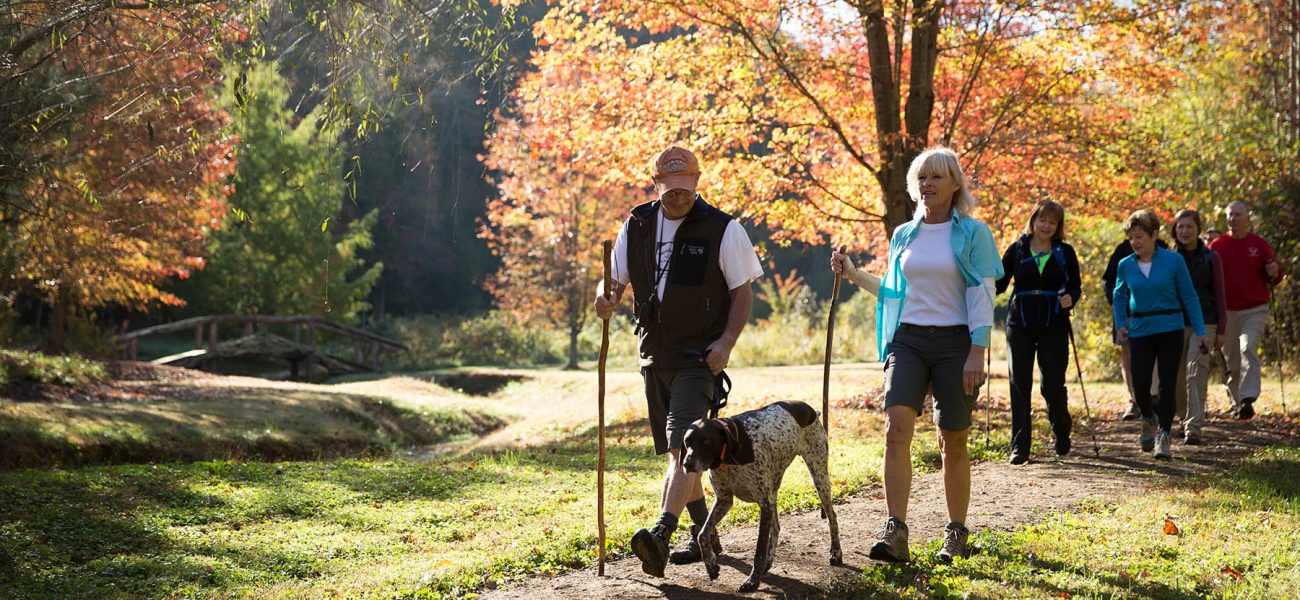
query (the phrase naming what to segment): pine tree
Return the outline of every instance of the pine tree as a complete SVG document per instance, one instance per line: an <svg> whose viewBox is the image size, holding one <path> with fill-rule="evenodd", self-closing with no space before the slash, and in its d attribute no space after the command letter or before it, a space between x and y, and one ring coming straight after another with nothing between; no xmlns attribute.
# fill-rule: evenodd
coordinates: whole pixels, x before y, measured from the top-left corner
<svg viewBox="0 0 1300 600"><path fill-rule="evenodd" d="M382 272L382 263L366 266L358 252L374 244L370 232L378 218L373 211L347 224L335 220L346 194L346 183L341 175L344 165L337 130L323 126L318 110L300 119L287 106L290 88L273 63L252 64L243 73L230 73L222 97L239 141L231 209L223 228L213 233L206 268L195 275L182 294L195 309L207 312L250 314L316 314L335 320L349 320L370 306L364 300Z"/></svg>

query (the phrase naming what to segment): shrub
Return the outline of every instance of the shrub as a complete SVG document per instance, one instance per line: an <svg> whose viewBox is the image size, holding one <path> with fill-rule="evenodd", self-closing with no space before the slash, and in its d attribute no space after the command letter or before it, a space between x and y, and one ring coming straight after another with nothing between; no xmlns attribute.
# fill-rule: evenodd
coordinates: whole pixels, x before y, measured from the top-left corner
<svg viewBox="0 0 1300 600"><path fill-rule="evenodd" d="M39 353L8 349L0 349L0 386L17 385L32 383L53 384L74 387L80 387L92 382L106 378L107 374L103 364L74 355L52 356Z"/></svg>

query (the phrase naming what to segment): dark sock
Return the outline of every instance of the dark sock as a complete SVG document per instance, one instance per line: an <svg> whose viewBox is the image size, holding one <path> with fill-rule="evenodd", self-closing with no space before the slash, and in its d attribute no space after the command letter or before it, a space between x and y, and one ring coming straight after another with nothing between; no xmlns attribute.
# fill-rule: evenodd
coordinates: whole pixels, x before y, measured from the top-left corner
<svg viewBox="0 0 1300 600"><path fill-rule="evenodd" d="M965 527L964 523L952 521L948 524L950 528L954 526L955 526L960 529L965 529Z"/></svg>
<svg viewBox="0 0 1300 600"><path fill-rule="evenodd" d="M692 520L697 526L703 526L709 514L709 509L703 497L686 504L686 509Z"/></svg>
<svg viewBox="0 0 1300 600"><path fill-rule="evenodd" d="M666 540L670 540L672 535L678 527L679 517L668 512L663 512L656 524L657 527L662 527L663 533L662 537Z"/></svg>

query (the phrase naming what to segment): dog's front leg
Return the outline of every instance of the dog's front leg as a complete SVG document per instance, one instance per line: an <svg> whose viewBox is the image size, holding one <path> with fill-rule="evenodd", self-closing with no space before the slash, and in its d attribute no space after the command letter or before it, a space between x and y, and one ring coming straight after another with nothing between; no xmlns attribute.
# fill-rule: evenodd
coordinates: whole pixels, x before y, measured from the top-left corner
<svg viewBox="0 0 1300 600"><path fill-rule="evenodd" d="M766 571L766 567L770 564L771 554L772 525L775 518L775 504L764 503L760 508L759 538L757 542L751 575L737 590L742 593L752 592L757 589L761 575Z"/></svg>
<svg viewBox="0 0 1300 600"><path fill-rule="evenodd" d="M733 497L729 489L725 486L720 486L715 478L714 483L716 498L705 524L701 527L696 541L701 551L701 557L709 577L712 581L719 576L720 570L716 555L713 550L712 538L717 535L716 530L717 524L726 516L733 504Z"/></svg>

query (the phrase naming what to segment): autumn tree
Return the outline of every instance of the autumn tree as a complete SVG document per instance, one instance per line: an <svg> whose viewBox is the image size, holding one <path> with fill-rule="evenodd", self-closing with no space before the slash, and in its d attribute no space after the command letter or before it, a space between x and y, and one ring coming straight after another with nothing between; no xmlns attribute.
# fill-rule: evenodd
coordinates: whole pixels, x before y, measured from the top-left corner
<svg viewBox="0 0 1300 600"><path fill-rule="evenodd" d="M319 109L300 120L289 107L289 87L272 62L246 68L237 76L227 77L221 103L231 115L233 130L239 141L227 227L213 232L205 269L178 291L199 311L247 314L318 314L334 320L348 320L369 306L364 300L382 271L382 264L365 265L358 252L372 245L371 229L377 219L374 211L341 225L334 219L346 199L345 182L341 175L345 167L336 129L323 125Z"/></svg>
<svg viewBox="0 0 1300 600"><path fill-rule="evenodd" d="M905 190L905 172L912 158L931 143L955 146L979 184L985 204L981 214L996 226L1020 221L1031 201L1047 195L1092 211L1088 200L1110 193L1111 181L1092 158L1092 148L1126 116L1109 108L1111 98L1163 89L1178 73L1177 56L1198 31L1207 4L1172 0L1144 2L1047 1L1012 3L911 1L811 3L788 0L731 0L726 2L618 0L610 1L561 1L536 27L542 49L532 57L536 79L558 69L577 68L590 75L527 100L567 107L558 112L593 112L582 139L590 171L604 182L636 181L643 154L674 140L693 145L706 169L705 195L735 213L761 219L783 236L814 242L830 235L861 248L876 248L881 236L911 217L913 205Z"/></svg>
<svg viewBox="0 0 1300 600"><path fill-rule="evenodd" d="M627 184L610 187L591 175L585 163L592 159L580 146L584 115L552 113L546 102L523 103L523 112L512 119L500 118L490 138L485 163L495 174L498 196L488 201L487 214L480 233L502 266L485 284L499 306L522 319L536 319L565 328L569 339L567 368L578 368L577 339L585 321L595 286L602 274L593 266L601 264L600 245L594 242L626 216L626 203L631 199ZM550 81L534 81L517 93L525 97L537 90L530 85L550 86ZM577 75L571 71L551 74L553 78L571 78Z"/></svg>
<svg viewBox="0 0 1300 600"><path fill-rule="evenodd" d="M139 11L130 19L83 31L75 46L60 48L59 77L47 73L42 81L59 80L58 95L67 101L25 117L42 136L21 139L18 145L43 161L38 167L8 164L0 250L15 270L5 285L16 286L42 299L51 307L48 346L56 351L63 347L64 321L70 311L113 305L144 308L157 303L178 304L180 299L158 287L167 276L185 276L200 264L199 256L209 230L220 225L232 144L224 135L225 116L207 101L207 91L220 69L203 34L197 36L162 12ZM19 98L5 98L15 106L36 106ZM23 79L10 73L7 82Z"/></svg>

